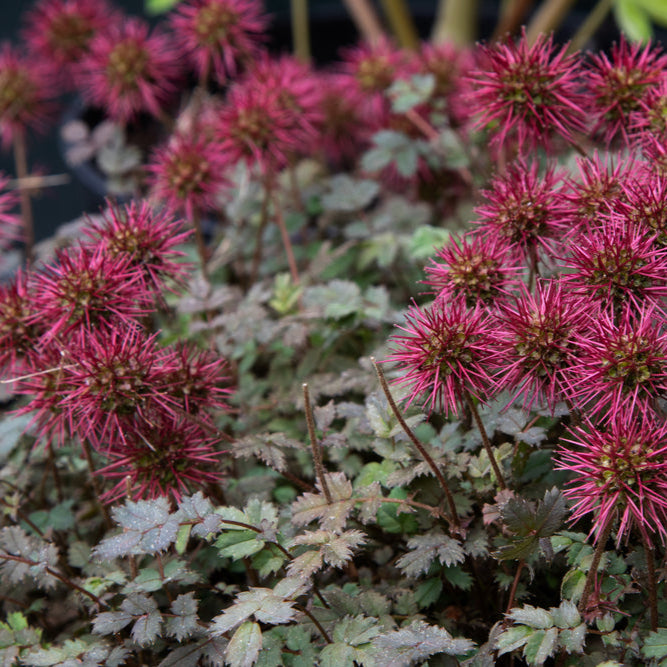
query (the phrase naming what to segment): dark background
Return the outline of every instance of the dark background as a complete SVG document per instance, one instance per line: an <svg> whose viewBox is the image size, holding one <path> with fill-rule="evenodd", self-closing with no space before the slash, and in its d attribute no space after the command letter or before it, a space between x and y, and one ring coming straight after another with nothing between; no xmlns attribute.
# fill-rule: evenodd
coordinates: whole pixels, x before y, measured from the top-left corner
<svg viewBox="0 0 667 667"><path fill-rule="evenodd" d="M36 237L40 239L49 236L57 226L76 218L83 212L97 212L103 202L102 197L83 186L73 175L69 184L47 189L33 200ZM357 37L355 28L350 21L340 0L310 0L311 40L314 58L318 64L334 61L341 45L353 44ZM66 172L67 168L59 151L57 122L47 135L30 137L28 149L30 168L45 174L56 174ZM264 2L273 19L269 45L272 51L279 52L291 49L289 0L269 0ZM18 40L23 12L32 5L32 1L0 0L0 40ZM409 4L421 35L428 36L436 4L436 0L414 0ZM593 0L578 0L563 26L557 34L557 39L565 41L573 34L593 4ZM479 0L479 39L488 38L494 26L500 0ZM606 46L618 35L613 20L609 17L596 36L597 42L591 46L596 49ZM114 0L114 4L130 13L143 15L143 0ZM2 152L0 156L0 170L13 175L14 167L11 154ZM60 117L67 112L67 106L72 104L73 100L65 101L61 104ZM152 18L153 23L160 18Z"/></svg>

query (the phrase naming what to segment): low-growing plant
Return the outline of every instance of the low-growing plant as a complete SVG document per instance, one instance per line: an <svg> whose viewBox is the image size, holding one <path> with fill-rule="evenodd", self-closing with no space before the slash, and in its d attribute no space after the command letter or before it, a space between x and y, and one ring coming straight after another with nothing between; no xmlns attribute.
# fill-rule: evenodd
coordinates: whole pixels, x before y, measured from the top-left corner
<svg viewBox="0 0 667 667"><path fill-rule="evenodd" d="M75 85L116 122L127 127L151 114L169 129L135 181L132 202L111 201L53 253L32 244L29 188L17 195L1 178L0 221L8 244L22 232L26 263L0 290L0 359L7 402L0 423L0 605L0 659L6 665L230 665L234 667L393 667L415 665L666 665L665 548L667 517L667 322L667 237L664 104L667 58L658 46L618 42L608 54L569 53L550 38L522 35L464 51L448 45L404 52L386 39L347 51L339 64L324 72L290 56L271 57L261 46L268 20L255 0L193 0L175 8L168 32L123 18L105 2L41 0L27 17L30 57L22 59L7 45L0 60L0 135L16 147L18 186L24 178L25 134L48 110L49 88L35 88L39 75Z"/></svg>

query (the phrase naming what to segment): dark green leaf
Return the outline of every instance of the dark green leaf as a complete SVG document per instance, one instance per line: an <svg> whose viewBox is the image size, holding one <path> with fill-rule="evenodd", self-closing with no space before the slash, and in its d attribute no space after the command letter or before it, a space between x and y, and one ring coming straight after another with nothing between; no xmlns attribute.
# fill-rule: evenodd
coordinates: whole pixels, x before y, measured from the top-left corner
<svg viewBox="0 0 667 667"><path fill-rule="evenodd" d="M650 633L645 640L642 649L642 654L647 658L652 658L661 659L667 656L667 628L658 628L658 630Z"/></svg>
<svg viewBox="0 0 667 667"><path fill-rule="evenodd" d="M547 630L536 630L528 639L524 647L524 656L530 665L541 665L554 653L558 636L558 631L555 627Z"/></svg>
<svg viewBox="0 0 667 667"><path fill-rule="evenodd" d="M415 592L415 599L420 608L426 608L435 603L438 599L443 588L443 581L438 577L431 577L419 584Z"/></svg>
<svg viewBox="0 0 667 667"><path fill-rule="evenodd" d="M262 633L259 624L254 622L246 621L236 630L230 641L226 651L226 662L232 667L252 667L255 663L262 647Z"/></svg>

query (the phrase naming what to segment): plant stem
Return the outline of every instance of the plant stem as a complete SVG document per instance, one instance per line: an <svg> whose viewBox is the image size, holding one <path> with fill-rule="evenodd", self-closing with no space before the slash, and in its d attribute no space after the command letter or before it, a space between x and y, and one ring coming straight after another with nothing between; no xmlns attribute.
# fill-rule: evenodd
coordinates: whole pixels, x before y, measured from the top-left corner
<svg viewBox="0 0 667 667"><path fill-rule="evenodd" d="M53 475L56 491L57 497L59 502L63 502L63 495L61 482L59 473L57 467L53 450L52 443L48 443L47 447L49 466Z"/></svg>
<svg viewBox="0 0 667 667"><path fill-rule="evenodd" d="M529 45L533 45L541 33L547 35L556 29L562 22L570 7L574 4L574 0L544 0L528 25L526 29L526 40Z"/></svg>
<svg viewBox="0 0 667 667"><path fill-rule="evenodd" d="M579 612L584 612L593 587L593 583L596 577L599 564L612 530L612 523L613 515L610 514L600 535L597 543L589 571L588 571L578 608Z"/></svg>
<svg viewBox="0 0 667 667"><path fill-rule="evenodd" d="M510 0L502 12L494 29L491 39L492 42L502 40L508 33L511 34L515 32L522 21L533 4L533 0Z"/></svg>
<svg viewBox="0 0 667 667"><path fill-rule="evenodd" d="M308 8L307 0L291 0L291 20L293 47L294 55L303 62L309 63L311 59Z"/></svg>
<svg viewBox="0 0 667 667"><path fill-rule="evenodd" d="M658 627L657 587L657 582L653 547L650 543L646 535L642 533L642 541L645 553L648 573L648 591L651 631L657 631Z"/></svg>
<svg viewBox="0 0 667 667"><path fill-rule="evenodd" d="M381 0L382 7L389 24L401 47L412 50L417 50L419 43L419 37L413 20L409 10L404 0Z"/></svg>
<svg viewBox="0 0 667 667"><path fill-rule="evenodd" d="M344 3L352 19L363 38L371 44L375 44L381 41L385 36L382 26L373 7L368 0L343 0Z"/></svg>
<svg viewBox="0 0 667 667"><path fill-rule="evenodd" d="M597 30L600 26L613 6L613 0L599 0L575 33L568 47L568 53L572 53L583 48L591 37Z"/></svg>
<svg viewBox="0 0 667 667"><path fill-rule="evenodd" d="M505 614L507 614L510 612L514 603L514 600L520 578L525 562L523 559L520 559L517 566L517 570L510 590L508 602Z"/></svg>
<svg viewBox="0 0 667 667"><path fill-rule="evenodd" d="M314 467L325 497L328 504L332 504L333 500L328 485L323 464L321 449L316 437L314 420L310 400L308 385L305 382L302 386L303 390L304 402L307 426L313 455Z"/></svg>
<svg viewBox="0 0 667 667"><path fill-rule="evenodd" d="M268 223L268 214L271 195L271 187L268 177L264 184L264 195L261 206L259 227L258 227L251 269L251 284L256 284L259 272L259 267L262 259L263 251L263 238L266 227Z"/></svg>
<svg viewBox="0 0 667 667"><path fill-rule="evenodd" d="M326 631L319 622L310 611L306 608L299 604L295 604L295 608L296 608L307 616L313 623L317 628L327 643L330 644L333 642Z"/></svg>
<svg viewBox="0 0 667 667"><path fill-rule="evenodd" d="M33 217L30 193L28 189L22 188L19 190L24 243L26 268L30 268L34 259L34 236ZM28 177L27 151L25 133L22 131L16 131L13 142L15 166L18 180L21 181Z"/></svg>
<svg viewBox="0 0 667 667"><path fill-rule="evenodd" d="M454 499L447 482L436 464L424 446L416 436L403 417L394 400L383 372L375 358L370 357L375 369L383 391L393 413L406 434L415 446L421 455L430 467L444 492L451 514L450 521L455 532L460 532L461 526Z"/></svg>
<svg viewBox="0 0 667 667"><path fill-rule="evenodd" d="M38 175L30 175L24 178L18 178L11 180L7 183L7 188L14 188L20 190L24 189L29 191L34 190L38 190L49 187L53 187L67 184L72 180L68 174Z"/></svg>
<svg viewBox="0 0 667 667"><path fill-rule="evenodd" d="M209 280L207 265L207 250L202 229L200 216L198 211L196 209L191 212L190 218L191 218L195 234L197 249L200 260L203 277L208 281Z"/></svg>
<svg viewBox="0 0 667 667"><path fill-rule="evenodd" d="M436 44L450 42L459 47L469 46L475 41L478 13L478 0L440 0L437 11L431 37L431 41Z"/></svg>
<svg viewBox="0 0 667 667"><path fill-rule="evenodd" d="M101 489L96 477L96 473L92 456L92 452L87 438L82 438L82 447L89 469L91 482L96 499L101 511L106 528L110 530L113 526L107 507L101 500Z"/></svg>
<svg viewBox="0 0 667 667"><path fill-rule="evenodd" d="M110 606L92 593L86 590L60 573L48 566L44 568L45 572L57 579L67 586L79 592L88 597L101 608L107 608ZM43 564L24 557L15 555L8 553L0 553L0 560L9 560L22 563L32 567L37 566L42 566Z"/></svg>
<svg viewBox="0 0 667 667"><path fill-rule="evenodd" d="M292 246L288 231L286 227L280 204L273 188L271 190L271 199L274 209L274 213L280 232L284 248L286 253L291 276L295 285L300 285L300 279Z"/></svg>
<svg viewBox="0 0 667 667"><path fill-rule="evenodd" d="M491 465L501 490L507 488L505 481L494 455L489 439L478 411L471 394L467 389L463 389L463 393L468 406L481 436L483 445L490 460Z"/></svg>

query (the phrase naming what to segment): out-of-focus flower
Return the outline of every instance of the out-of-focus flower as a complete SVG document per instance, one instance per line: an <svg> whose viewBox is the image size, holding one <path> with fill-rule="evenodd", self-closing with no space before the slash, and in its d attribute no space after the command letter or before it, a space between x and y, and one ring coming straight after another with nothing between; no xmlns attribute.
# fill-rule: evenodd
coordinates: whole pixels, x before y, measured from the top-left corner
<svg viewBox="0 0 667 667"><path fill-rule="evenodd" d="M82 59L78 72L78 77L82 94L87 101L102 108L114 120L127 122L142 111L159 117L176 91L176 85L181 73L179 55L168 36L156 29L151 33L147 23L137 18L129 18L122 22L114 23L106 30L96 34L91 41L89 51Z"/></svg>
<svg viewBox="0 0 667 667"><path fill-rule="evenodd" d="M169 355L167 365L169 369L167 380L171 388L171 394L188 414L196 415L205 420L209 419L209 412L224 411L229 407L226 401L231 392L226 360L209 350L203 350L187 344L179 344L164 353Z"/></svg>
<svg viewBox="0 0 667 667"><path fill-rule="evenodd" d="M134 500L170 496L178 502L184 494L198 490L209 483L215 483L221 479L220 460L226 453L215 448L220 439L208 435L195 424L185 419L172 420L161 417L151 424L144 422L139 429L129 432L123 445L107 453L112 462L97 472L102 477L121 480L101 497L108 503L126 496L129 482L130 495Z"/></svg>
<svg viewBox="0 0 667 667"><path fill-rule="evenodd" d="M214 74L220 84L225 83L227 79L236 75L241 66L253 60L260 53L260 42L268 24L268 17L263 14L262 5L258 0L192 0L179 4L170 18L171 27L183 51L200 79L204 81Z"/></svg>
<svg viewBox="0 0 667 667"><path fill-rule="evenodd" d="M0 369L6 377L24 373L27 355L37 350L41 332L41 328L34 324L34 307L32 290L26 274L20 268L11 281L5 284L0 284Z"/></svg>
<svg viewBox="0 0 667 667"><path fill-rule="evenodd" d="M54 83L50 71L40 60L30 58L22 54L10 44L5 43L0 46L0 140L4 148L8 148L12 143L17 133L24 133L28 130L43 132L53 111L53 100L55 96Z"/></svg>
<svg viewBox="0 0 667 667"><path fill-rule="evenodd" d="M367 125L377 130L384 125L390 110L389 101L385 94L388 88L404 73L408 75L415 72L405 52L398 49L386 38L371 44L366 43L342 51L341 72L350 77L347 95L353 102Z"/></svg>
<svg viewBox="0 0 667 667"><path fill-rule="evenodd" d="M154 152L150 163L147 168L151 175L150 181L154 196L168 207L174 214L183 211L188 220L216 206L216 196L227 182L225 178L225 171L229 165L227 157L217 141L212 141L208 137L191 134L177 134L172 137L168 143Z"/></svg>
<svg viewBox="0 0 667 667"><path fill-rule="evenodd" d="M350 91L351 77L345 74L335 73L320 73L320 79L322 90L322 111L323 115L321 137L322 147L327 158L336 165L344 164L346 160L353 160L359 157L363 150L368 146L371 132L364 116Z"/></svg>
<svg viewBox="0 0 667 667"><path fill-rule="evenodd" d="M7 249L14 241L23 241L23 229L21 217L14 212L19 202L19 196L18 191L7 189L10 179L0 171L0 249Z"/></svg>
<svg viewBox="0 0 667 667"><path fill-rule="evenodd" d="M113 22L120 19L105 0L39 0L25 15L26 27L24 35L29 50L42 60L45 66L51 66L53 75L57 77L60 84L69 87L73 85L71 70L88 51L91 40L97 33L102 32Z"/></svg>
<svg viewBox="0 0 667 667"><path fill-rule="evenodd" d="M285 166L291 157L314 149L323 117L321 106L321 88L318 80L308 67L290 57L285 57L274 61L263 59L238 83L231 88L219 116L218 133L222 150L231 162L244 161L251 164L257 163L264 171L279 169Z"/></svg>
<svg viewBox="0 0 667 667"><path fill-rule="evenodd" d="M470 80L469 76L474 64L473 56L471 51L458 48L450 43L435 44L423 42L419 56L420 71L434 76L435 83L432 97L437 109L445 112L452 126L457 127L467 125L470 118L470 111L467 103L467 99L470 92Z"/></svg>

